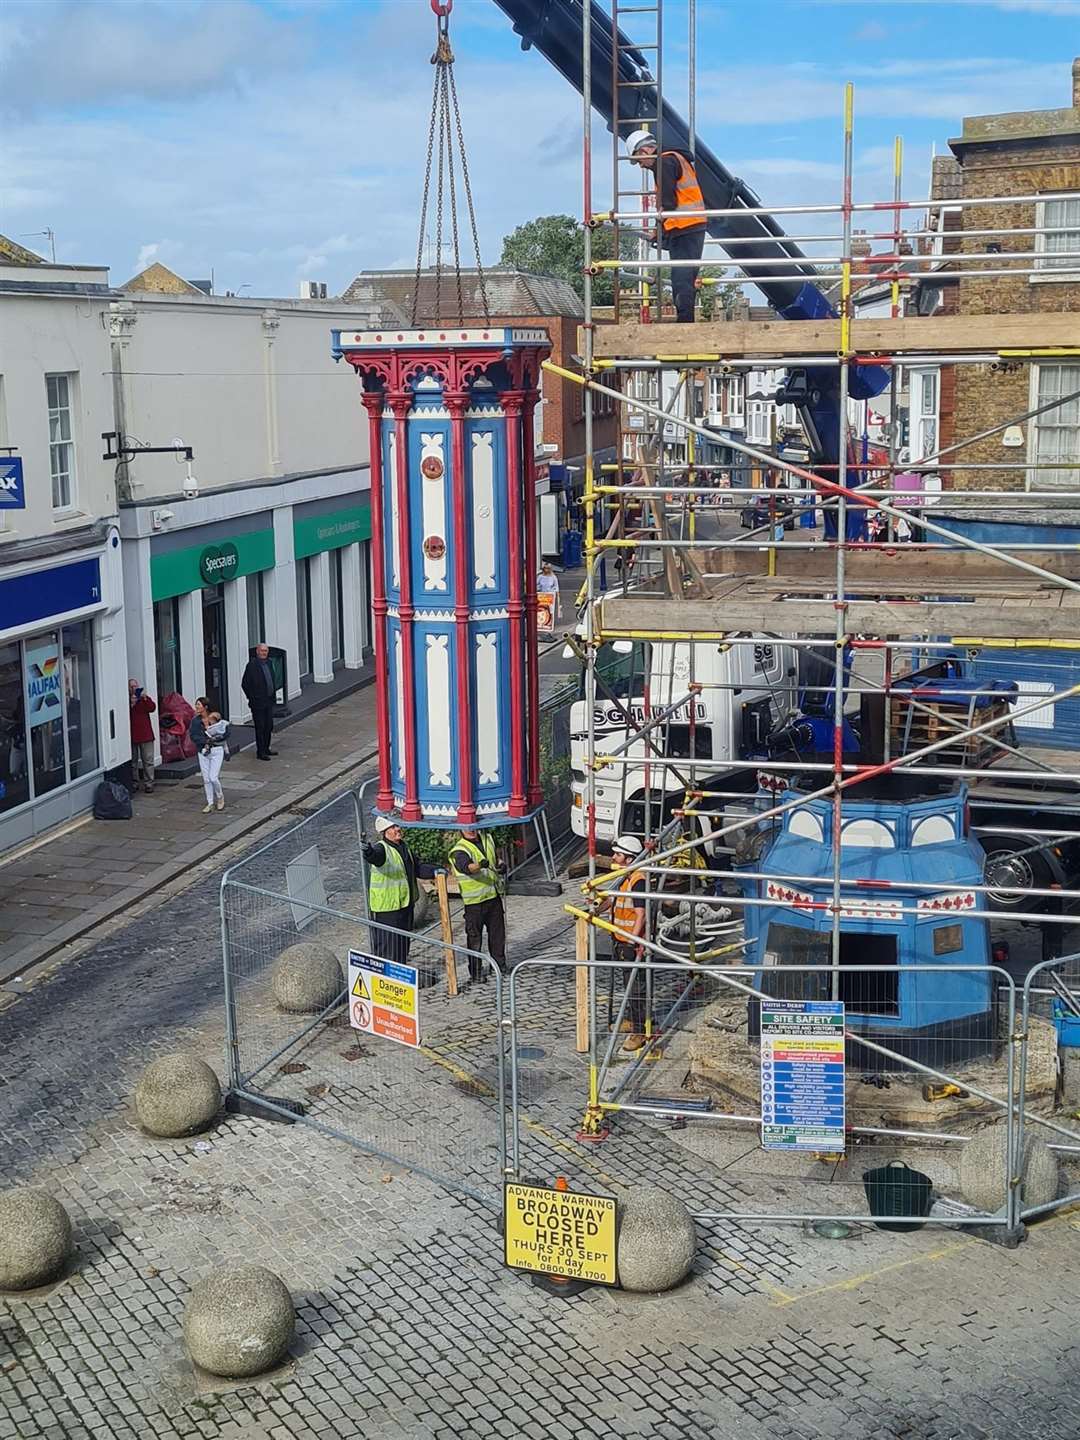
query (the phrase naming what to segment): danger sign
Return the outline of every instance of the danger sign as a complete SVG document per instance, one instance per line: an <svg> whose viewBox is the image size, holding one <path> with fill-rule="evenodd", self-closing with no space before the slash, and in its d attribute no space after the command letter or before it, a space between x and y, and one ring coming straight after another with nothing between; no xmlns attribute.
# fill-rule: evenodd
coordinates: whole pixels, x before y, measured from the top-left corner
<svg viewBox="0 0 1080 1440"><path fill-rule="evenodd" d="M505 1263L512 1268L597 1284L616 1285L616 1201L612 1198L539 1186L508 1182L505 1187L504 1206Z"/></svg>
<svg viewBox="0 0 1080 1440"><path fill-rule="evenodd" d="M349 951L349 1011L351 1026L370 1034L382 1036L412 1047L420 1046L417 967L400 964L354 951Z"/></svg>

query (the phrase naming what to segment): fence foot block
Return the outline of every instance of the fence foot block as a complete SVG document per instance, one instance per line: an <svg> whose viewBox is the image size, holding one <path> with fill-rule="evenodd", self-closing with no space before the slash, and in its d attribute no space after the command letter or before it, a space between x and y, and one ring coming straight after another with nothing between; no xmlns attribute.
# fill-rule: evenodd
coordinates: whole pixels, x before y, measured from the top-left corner
<svg viewBox="0 0 1080 1440"><path fill-rule="evenodd" d="M1027 1239L1027 1227L1022 1223L1014 1227L995 1225L963 1227L975 1238L1011 1250L1016 1248Z"/></svg>
<svg viewBox="0 0 1080 1440"><path fill-rule="evenodd" d="M302 1102L284 1097L267 1096L261 1100L247 1093L241 1094L230 1090L225 1096L224 1107L227 1113L247 1116L283 1124L294 1124L306 1114L306 1107Z"/></svg>

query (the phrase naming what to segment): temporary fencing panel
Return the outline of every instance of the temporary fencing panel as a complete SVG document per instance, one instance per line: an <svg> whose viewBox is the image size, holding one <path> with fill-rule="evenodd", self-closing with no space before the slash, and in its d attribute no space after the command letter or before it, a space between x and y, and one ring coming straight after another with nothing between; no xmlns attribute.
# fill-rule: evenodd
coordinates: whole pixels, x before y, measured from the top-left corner
<svg viewBox="0 0 1080 1440"><path fill-rule="evenodd" d="M897 1188L920 1189L910 1170L928 1176L936 1196L934 1222L1009 1226L1009 1140L1017 1074L1014 986L1006 972L985 967L844 966L838 980L846 1001L843 1025L830 1045L795 1028L762 1036L762 1013L772 1033L777 1012L829 1011L834 973L827 967L742 967L565 963L519 964L507 983L512 1035L510 1167L527 1178L560 1173L581 1186L602 1176L610 1186L654 1183L683 1199L702 1219L896 1221ZM996 1121L1005 1132L996 1171L985 1178L977 1207L964 1200L958 1170L962 1150L981 1129ZM631 976L653 1021L649 1043L635 1051L624 1050L627 982ZM594 1034L593 1062L575 1049L576 1010L586 995ZM1046 1035L1031 1081L1052 1086L1051 1040ZM586 1128L610 1133L590 1148L575 1137L587 1116ZM763 1101L770 1126L772 1148L763 1148ZM924 987L931 967L940 992Z"/></svg>
<svg viewBox="0 0 1080 1440"><path fill-rule="evenodd" d="M447 947L438 934L412 937L406 948L397 934L364 918L357 797L349 794L330 804L225 873L221 901L230 1091L285 1116L300 1114L304 1121L496 1206L499 1201L503 1167L502 978L487 955L479 958L487 983L468 985L470 952L458 945L450 951L459 994L447 993ZM417 988L410 986L402 962L417 969ZM350 957L357 961L350 984Z"/></svg>
<svg viewBox="0 0 1080 1440"><path fill-rule="evenodd" d="M1038 965L1027 975L1021 1001L1021 1033L1026 1037L1020 1060L1020 1100L1013 1172L1028 1185L1018 1196L1018 1218L1024 1222L1080 1201L1080 955L1074 954ZM1049 1029L1057 1046L1056 1092L1048 1097L1038 1084L1037 1055L1032 1038Z"/></svg>

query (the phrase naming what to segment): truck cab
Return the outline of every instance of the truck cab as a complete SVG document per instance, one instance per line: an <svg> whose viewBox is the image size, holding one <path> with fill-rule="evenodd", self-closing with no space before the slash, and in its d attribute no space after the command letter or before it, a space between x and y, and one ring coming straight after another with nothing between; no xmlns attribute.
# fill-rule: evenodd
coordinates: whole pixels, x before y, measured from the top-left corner
<svg viewBox="0 0 1080 1440"><path fill-rule="evenodd" d="M606 642L597 654L597 687L593 719L597 760L620 748L620 754L596 770L595 821L597 847L606 851L617 834L655 835L682 805L688 788L721 788L753 796L757 785L753 769L731 770L730 761L765 757L767 735L793 718L797 704L797 663L794 648L775 636L755 636L750 643L698 642ZM583 675L581 696L571 708L572 823L575 834L587 835L587 714ZM649 732L627 744L631 726L635 731L666 711Z"/></svg>

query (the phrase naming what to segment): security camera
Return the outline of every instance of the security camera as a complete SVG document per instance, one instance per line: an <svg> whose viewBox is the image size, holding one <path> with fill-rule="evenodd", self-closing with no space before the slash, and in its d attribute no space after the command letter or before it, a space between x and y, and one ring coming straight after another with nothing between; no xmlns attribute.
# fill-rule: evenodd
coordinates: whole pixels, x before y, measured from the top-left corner
<svg viewBox="0 0 1080 1440"><path fill-rule="evenodd" d="M189 462L183 484L183 494L186 499L193 499L198 497L199 491L199 487L197 479L193 473L190 463Z"/></svg>

